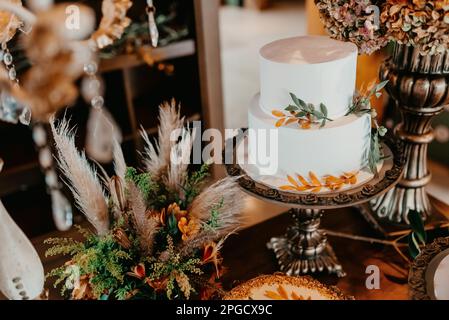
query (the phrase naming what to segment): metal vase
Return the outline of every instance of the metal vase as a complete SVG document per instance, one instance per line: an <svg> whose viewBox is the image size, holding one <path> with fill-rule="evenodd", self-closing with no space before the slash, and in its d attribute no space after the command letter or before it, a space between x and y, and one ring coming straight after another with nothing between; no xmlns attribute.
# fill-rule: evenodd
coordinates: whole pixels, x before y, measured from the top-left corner
<svg viewBox="0 0 449 320"><path fill-rule="evenodd" d="M395 102L401 113L402 121L395 129L395 134L404 141L406 162L403 176L398 185L387 193L371 202L371 208L378 218L384 219L395 224L408 224L408 214L410 210L417 210L425 221L431 213L431 206L424 187L431 181L431 175L427 166L427 153L428 145L434 138L431 122L433 117L440 113L449 102L448 88L449 76L449 52L423 57L415 47L398 44L395 44L393 55L383 63L380 69L380 79L389 81L386 89Z"/></svg>

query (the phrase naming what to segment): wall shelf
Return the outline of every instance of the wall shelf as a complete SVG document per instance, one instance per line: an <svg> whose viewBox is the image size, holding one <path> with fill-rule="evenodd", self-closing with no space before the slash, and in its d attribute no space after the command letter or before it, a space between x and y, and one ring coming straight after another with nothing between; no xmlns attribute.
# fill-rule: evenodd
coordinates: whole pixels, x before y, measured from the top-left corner
<svg viewBox="0 0 449 320"><path fill-rule="evenodd" d="M179 58L194 55L196 52L195 41L191 39L186 39L163 47L155 48L148 46L142 47L142 50L148 51L155 63ZM133 68L145 64L145 63L139 54L125 54L112 58L102 60L99 69L101 73L124 69Z"/></svg>

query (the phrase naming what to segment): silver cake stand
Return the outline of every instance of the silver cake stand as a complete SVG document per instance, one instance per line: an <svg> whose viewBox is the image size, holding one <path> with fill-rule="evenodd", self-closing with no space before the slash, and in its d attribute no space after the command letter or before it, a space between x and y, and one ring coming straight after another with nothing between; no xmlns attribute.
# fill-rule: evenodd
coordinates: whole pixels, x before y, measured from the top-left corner
<svg viewBox="0 0 449 320"><path fill-rule="evenodd" d="M244 191L257 198L289 207L294 222L287 230L284 236L274 237L267 244L268 248L273 250L280 266L280 270L288 275L297 275L327 271L341 277L346 275L327 240L326 234L320 230L320 220L325 210L355 206L369 201L385 193L396 185L401 177L405 161L403 154L403 143L391 137L385 137L382 142L384 154L388 156L384 161L378 175L366 182L353 188L338 191L314 194L309 192L305 193L284 191L272 187L251 178L245 170L238 162L237 150L240 144L244 142L247 136L247 129L243 129L237 136L226 141L226 146L222 156L229 162L225 164L228 175L238 177L238 182Z"/></svg>

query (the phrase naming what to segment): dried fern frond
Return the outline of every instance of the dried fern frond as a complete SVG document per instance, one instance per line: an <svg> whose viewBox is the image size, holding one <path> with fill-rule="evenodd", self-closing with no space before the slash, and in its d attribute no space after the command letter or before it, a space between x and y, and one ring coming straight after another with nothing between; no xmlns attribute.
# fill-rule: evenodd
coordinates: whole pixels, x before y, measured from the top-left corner
<svg viewBox="0 0 449 320"><path fill-rule="evenodd" d="M169 168L166 177L164 177L163 181L167 188L173 192L177 192L181 190L186 181L187 174L187 170L190 163L190 157L192 149L193 142L195 138L195 132L192 133L189 129L183 128L180 135L181 139L178 143L173 146L171 152Z"/></svg>
<svg viewBox="0 0 449 320"><path fill-rule="evenodd" d="M56 146L59 167L66 178L68 186L72 192L77 205L89 221L95 228L99 235L103 235L107 233L109 229L109 218L107 202L100 182L97 177L96 171L88 162L84 152L80 152L75 148L74 131L70 129L68 121L64 118L57 127L53 118L50 122Z"/></svg>
<svg viewBox="0 0 449 320"><path fill-rule="evenodd" d="M154 216L148 216L146 210L146 206L145 201L141 192L137 187L132 181L128 181L127 187L129 205L131 210L135 228L139 238L139 241L142 252L148 257L152 252L154 243L154 239L156 235L159 230L159 219Z"/></svg>
<svg viewBox="0 0 449 320"><path fill-rule="evenodd" d="M159 122L158 139L153 145L146 131L142 130L141 134L146 145L145 148L143 161L147 172L151 173L154 180L160 178L169 167L171 150L176 141L171 141L171 136L174 131L183 128L184 119L180 115L179 108L176 106L176 102L173 98L170 103L164 102L159 108Z"/></svg>

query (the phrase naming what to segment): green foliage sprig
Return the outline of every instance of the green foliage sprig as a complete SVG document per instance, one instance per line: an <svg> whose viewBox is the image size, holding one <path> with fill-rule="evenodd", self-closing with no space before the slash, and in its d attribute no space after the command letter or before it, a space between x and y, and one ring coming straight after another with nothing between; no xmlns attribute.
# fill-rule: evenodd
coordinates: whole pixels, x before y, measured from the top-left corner
<svg viewBox="0 0 449 320"><path fill-rule="evenodd" d="M206 163L201 166L199 170L192 173L186 180L185 184L182 188L184 192L184 199L180 199L183 207L187 207L200 192L202 186L204 182L209 176L210 164Z"/></svg>
<svg viewBox="0 0 449 320"><path fill-rule="evenodd" d="M161 191L164 187L152 179L151 174L149 173L140 173L134 168L128 167L125 175L125 179L133 182L142 193L143 196L149 207L153 207L158 208L164 207L167 201L167 195Z"/></svg>
<svg viewBox="0 0 449 320"><path fill-rule="evenodd" d="M371 103L371 99L374 97L379 98L382 94L382 90L388 82L388 79L372 87L366 95L356 94L351 105L348 110L346 116L350 114L362 115L365 114L370 114L375 130L371 135L370 145L366 157L367 164L371 172L377 175L377 165L384 157L380 142L380 137L386 136L387 130L384 126L380 126L377 121L377 114Z"/></svg>
<svg viewBox="0 0 449 320"><path fill-rule="evenodd" d="M324 127L327 121L334 121L328 117L328 111L326 106L322 103L320 103L319 108L315 107L312 103L307 103L300 99L294 94L290 92L290 96L294 104L289 106L284 109L293 114L296 118L300 119L309 120L311 119L316 122L320 122L320 127Z"/></svg>
<svg viewBox="0 0 449 320"><path fill-rule="evenodd" d="M208 221L206 225L210 228L213 229L219 228L220 226L218 221L219 221L220 210L223 206L224 204L224 199L222 198L219 203L218 203L212 207L210 220Z"/></svg>

